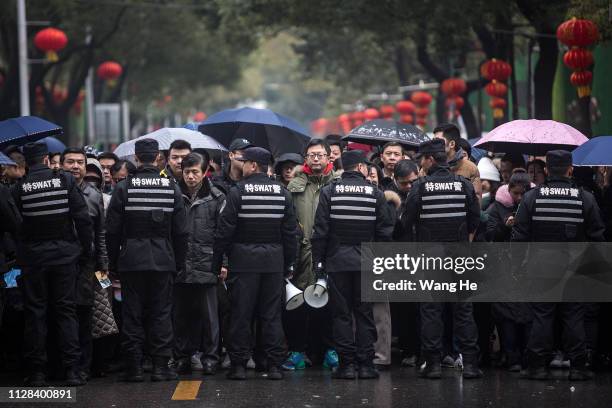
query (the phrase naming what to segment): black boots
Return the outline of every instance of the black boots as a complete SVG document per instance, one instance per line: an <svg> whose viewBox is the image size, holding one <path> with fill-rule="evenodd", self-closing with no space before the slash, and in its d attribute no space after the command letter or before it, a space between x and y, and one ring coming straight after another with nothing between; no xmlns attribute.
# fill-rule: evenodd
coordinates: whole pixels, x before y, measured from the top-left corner
<svg viewBox="0 0 612 408"><path fill-rule="evenodd" d="M274 366L272 366L268 369L267 374L267 379L272 380L282 380L284 377L282 370L278 367Z"/></svg>
<svg viewBox="0 0 612 408"><path fill-rule="evenodd" d="M332 378L337 379L346 379L351 380L355 379L357 375L356 372L354 364L347 364L345 365L341 363L337 370L336 371L332 373Z"/></svg>
<svg viewBox="0 0 612 408"><path fill-rule="evenodd" d="M25 380L25 385L29 387L46 387L47 385L46 381L46 377L44 373L39 371L35 371L30 374Z"/></svg>
<svg viewBox="0 0 612 408"><path fill-rule="evenodd" d="M73 368L69 368L66 370L65 381L66 385L70 387L86 385L86 381L82 378L77 369Z"/></svg>
<svg viewBox="0 0 612 408"><path fill-rule="evenodd" d="M170 381L177 380L178 376L174 369L169 367L168 362L168 358L164 357L153 357L153 365L151 375L151 382Z"/></svg>
<svg viewBox="0 0 612 408"><path fill-rule="evenodd" d="M246 380L246 368L242 365L236 365L232 364L228 373L227 374L227 378L231 380Z"/></svg>
<svg viewBox="0 0 612 408"><path fill-rule="evenodd" d="M120 378L121 381L130 382L144 382L142 362L133 360L127 360L125 366L125 371Z"/></svg>
<svg viewBox="0 0 612 408"><path fill-rule="evenodd" d="M192 374L192 367L191 360L188 356L188 358L181 358L176 361L176 370L177 374L183 375L187 375Z"/></svg>
<svg viewBox="0 0 612 408"><path fill-rule="evenodd" d="M463 355L463 379L475 379L483 377L483 372L479 369L478 364L478 355Z"/></svg>
<svg viewBox="0 0 612 408"><path fill-rule="evenodd" d="M433 353L425 355L425 365L419 368L419 376L423 378L434 379L441 379L441 361L439 353Z"/></svg>
<svg viewBox="0 0 612 408"><path fill-rule="evenodd" d="M358 378L361 379L378 379L379 377L379 373L375 367L374 365L360 365L358 372Z"/></svg>

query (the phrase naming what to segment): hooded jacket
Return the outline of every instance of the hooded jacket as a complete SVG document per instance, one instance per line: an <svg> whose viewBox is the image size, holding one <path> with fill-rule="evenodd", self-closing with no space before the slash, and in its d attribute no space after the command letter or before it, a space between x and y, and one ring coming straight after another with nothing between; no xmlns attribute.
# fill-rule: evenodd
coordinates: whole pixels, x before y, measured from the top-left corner
<svg viewBox="0 0 612 408"><path fill-rule="evenodd" d="M488 210L488 217L486 233L486 237L487 241L503 242L510 241L510 239L512 228L505 225L506 219L515 213L518 207L513 201L507 184L506 184L499 187L496 193L494 202L493 202Z"/></svg>

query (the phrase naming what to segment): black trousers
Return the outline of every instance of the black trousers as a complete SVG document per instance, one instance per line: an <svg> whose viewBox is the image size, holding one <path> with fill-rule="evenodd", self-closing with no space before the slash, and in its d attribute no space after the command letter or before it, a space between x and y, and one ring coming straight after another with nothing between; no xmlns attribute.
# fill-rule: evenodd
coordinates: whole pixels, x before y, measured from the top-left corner
<svg viewBox="0 0 612 408"><path fill-rule="evenodd" d="M89 375L91 366L93 350L92 325L93 321L93 306L81 305L77 305L77 311L79 343L81 350L81 357L79 363L79 370Z"/></svg>
<svg viewBox="0 0 612 408"><path fill-rule="evenodd" d="M390 304L392 317L392 327L398 337L398 345L404 357L408 357L414 355L419 355L420 351L420 332L421 328L420 319L420 303L397 302Z"/></svg>
<svg viewBox="0 0 612 408"><path fill-rule="evenodd" d="M586 348L584 322L585 306L581 303L530 303L534 318L527 348L529 353L529 365L534 366L546 365L552 358L554 342L554 329L555 317L558 312L562 327L563 349L574 368L584 366L586 358Z"/></svg>
<svg viewBox="0 0 612 408"><path fill-rule="evenodd" d="M174 287L174 307L173 311L175 336L174 343L174 353L176 358L188 358L198 351L203 351L202 360L217 363L219 359L219 323L217 293L217 285L183 283L176 283Z"/></svg>
<svg viewBox="0 0 612 408"><path fill-rule="evenodd" d="M24 333L25 350L24 355L30 371L43 371L47 361L46 343L47 339L47 324L48 306L54 309L54 319L63 368L77 367L80 357L77 319L75 301L75 290L77 269L75 265L61 265L57 266L22 267L21 283L23 292L25 326Z"/></svg>
<svg viewBox="0 0 612 408"><path fill-rule="evenodd" d="M153 357L159 357L170 358L172 353L173 330L172 325L172 296L173 278L171 272L161 271L132 271L121 273L122 297L122 328L124 336L122 350L127 360L140 363L145 352Z"/></svg>
<svg viewBox="0 0 612 408"><path fill-rule="evenodd" d="M452 308L453 333L457 346L465 359L476 359L479 351L478 342L478 331L474 320L472 303L467 302L449 304ZM421 341L423 353L430 355L442 352L442 340L444 329L443 312L445 307L445 303L439 303L431 302L429 303L421 303L420 309L421 321Z"/></svg>
<svg viewBox="0 0 612 408"><path fill-rule="evenodd" d="M375 354L374 345L377 339L377 333L373 317L372 304L361 301L361 276L360 271L354 272L333 272L329 274L328 282L329 292L329 302L332 315L332 330L335 347L342 365L358 363L365 365L372 365ZM353 318L355 323L355 330L353 330Z"/></svg>
<svg viewBox="0 0 612 408"><path fill-rule="evenodd" d="M253 347L252 321L256 315L261 333L261 345L267 357L269 367L282 365L285 355L283 344L284 337L281 317L282 309L282 296L284 288L284 282L282 273L262 273L248 272L246 273L234 273L234 278L230 287L230 296L232 304L230 323L229 338L227 343L230 358L233 365L245 365L251 356Z"/></svg>

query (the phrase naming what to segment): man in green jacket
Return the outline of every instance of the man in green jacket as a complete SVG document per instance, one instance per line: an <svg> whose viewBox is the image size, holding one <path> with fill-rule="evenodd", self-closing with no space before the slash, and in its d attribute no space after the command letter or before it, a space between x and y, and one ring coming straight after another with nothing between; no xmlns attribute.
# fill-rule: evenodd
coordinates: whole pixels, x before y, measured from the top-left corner
<svg viewBox="0 0 612 408"><path fill-rule="evenodd" d="M326 185L339 176L333 169L333 164L330 160L330 147L327 142L321 139L312 139L306 147L304 164L301 171L297 171L293 180L289 183L288 188L292 194L297 217L301 231L301 239L296 270L292 283L302 290L315 282L312 263L310 238L312 234L320 190ZM285 312L284 319L284 326L290 352L287 360L282 367L287 370L303 369L305 365L305 353L309 331L308 324L313 311L308 305L304 304L303 306L290 312ZM324 366L333 368L339 364L336 352L332 349L328 349L325 354L324 361ZM324 333L331 330L328 313L323 312L319 315L325 321L321 330ZM332 337L329 332L326 337Z"/></svg>

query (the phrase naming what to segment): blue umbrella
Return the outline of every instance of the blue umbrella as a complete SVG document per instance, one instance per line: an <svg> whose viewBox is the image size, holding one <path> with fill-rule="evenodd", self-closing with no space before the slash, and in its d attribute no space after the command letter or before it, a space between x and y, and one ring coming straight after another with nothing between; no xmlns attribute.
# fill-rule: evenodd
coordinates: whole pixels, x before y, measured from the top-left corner
<svg viewBox="0 0 612 408"><path fill-rule="evenodd" d="M276 157L284 153L301 153L310 139L308 132L294 120L267 109L246 108L231 109L219 112L212 115L199 126L199 131L211 136L228 148L231 141L237 138L245 138L254 145L268 149Z"/></svg>
<svg viewBox="0 0 612 408"><path fill-rule="evenodd" d="M66 148L65 144L59 140L53 137L46 137L41 140L41 141L45 143L47 146L49 153L62 153Z"/></svg>
<svg viewBox="0 0 612 408"><path fill-rule="evenodd" d="M4 153L0 152L0 165L16 165L16 163L7 156Z"/></svg>
<svg viewBox="0 0 612 408"><path fill-rule="evenodd" d="M612 166L612 136L600 136L591 139L581 145L572 152L573 162L573 166Z"/></svg>
<svg viewBox="0 0 612 408"><path fill-rule="evenodd" d="M24 116L6 120L0 122L0 146L12 144L23 145L30 142L34 142L46 137L63 135L63 128L55 124L34 116Z"/></svg>
<svg viewBox="0 0 612 408"><path fill-rule="evenodd" d="M184 128L189 130L198 131L198 126L199 128L200 123L196 122L190 122L183 125L183 129Z"/></svg>
<svg viewBox="0 0 612 408"><path fill-rule="evenodd" d="M471 155L473 159L474 159L476 163L483 157L487 156L487 151L482 149L476 148L473 147L475 143L479 141L482 138L471 138L473 139L468 139L468 141L472 147L471 151Z"/></svg>

